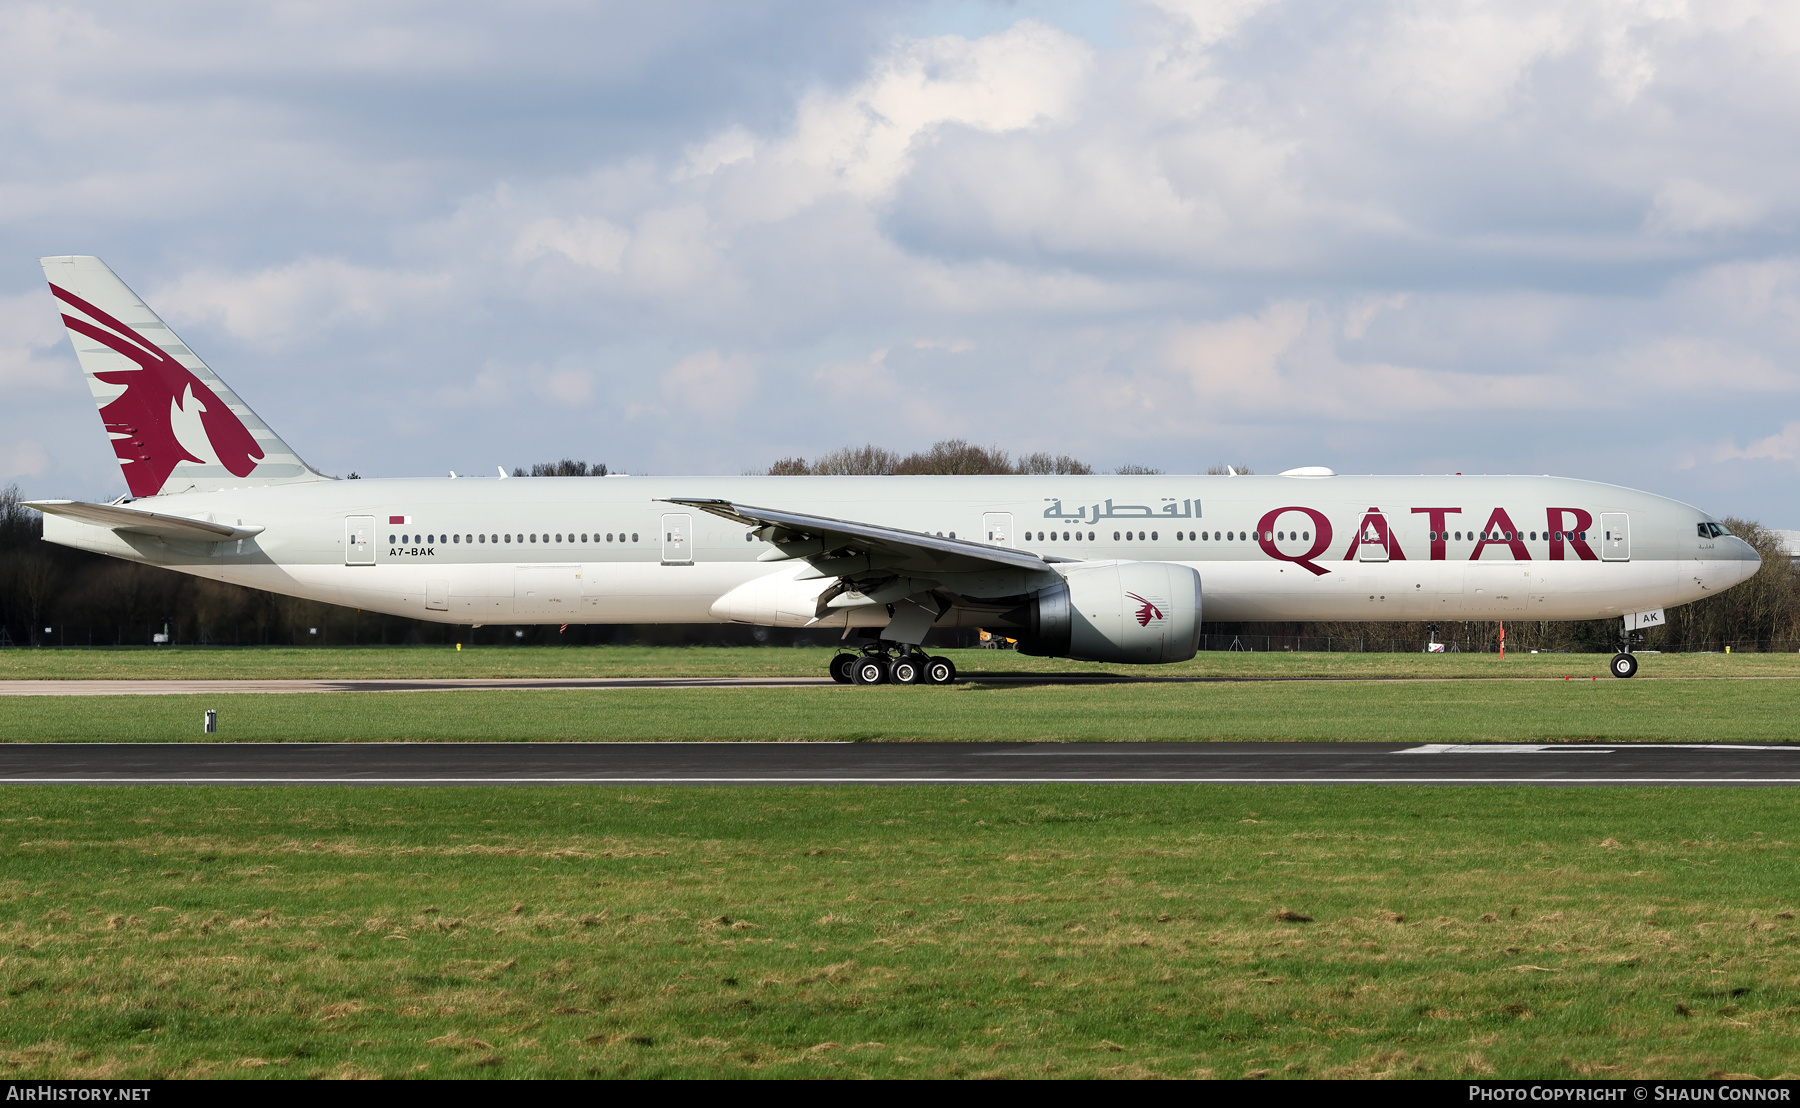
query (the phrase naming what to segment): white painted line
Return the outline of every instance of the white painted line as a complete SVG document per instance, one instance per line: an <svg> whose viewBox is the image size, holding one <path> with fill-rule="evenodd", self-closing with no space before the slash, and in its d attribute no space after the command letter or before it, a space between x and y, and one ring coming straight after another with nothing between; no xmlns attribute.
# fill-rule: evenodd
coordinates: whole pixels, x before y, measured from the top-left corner
<svg viewBox="0 0 1800 1108"><path fill-rule="evenodd" d="M1539 744L1483 743L1453 744L1426 744L1393 752L1398 754L1589 753L1616 753L1622 746L1634 753L1651 750L1679 750L1800 751L1800 744L1769 745L1666 743L1648 741L1644 742L1614 743L1601 746L1571 743Z"/></svg>
<svg viewBox="0 0 1800 1108"><path fill-rule="evenodd" d="M1472 744L1427 744L1395 752L1401 754L1524 754L1556 752L1613 753L1611 749L1582 746L1543 744L1476 743Z"/></svg>

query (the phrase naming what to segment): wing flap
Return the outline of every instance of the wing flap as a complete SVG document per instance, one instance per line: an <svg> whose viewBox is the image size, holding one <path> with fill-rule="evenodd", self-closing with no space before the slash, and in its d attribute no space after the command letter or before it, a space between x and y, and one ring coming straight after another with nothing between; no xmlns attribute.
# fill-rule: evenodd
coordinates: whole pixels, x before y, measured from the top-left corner
<svg viewBox="0 0 1800 1108"><path fill-rule="evenodd" d="M847 570L854 564L866 573L877 566L911 574L980 572L998 567L1042 571L1048 567L1045 559L1029 552L885 526L703 498L670 498L667 502L691 507L747 526L779 528L793 536L793 542L804 544L788 557L807 557L820 572L820 576L839 575L832 563L843 561Z"/></svg>
<svg viewBox="0 0 1800 1108"><path fill-rule="evenodd" d="M26 501L25 506L44 512L108 528L117 531L185 541L217 542L248 538L261 533L265 529L262 525L235 526L141 510L123 506L64 500Z"/></svg>

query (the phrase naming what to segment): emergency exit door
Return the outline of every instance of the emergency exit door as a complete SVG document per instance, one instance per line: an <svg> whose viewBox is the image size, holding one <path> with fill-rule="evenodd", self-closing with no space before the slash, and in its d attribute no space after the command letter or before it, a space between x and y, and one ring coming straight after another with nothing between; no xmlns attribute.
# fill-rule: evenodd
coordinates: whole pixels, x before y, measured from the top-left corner
<svg viewBox="0 0 1800 1108"><path fill-rule="evenodd" d="M662 565L693 565L691 517L687 514L667 514L662 516Z"/></svg>
<svg viewBox="0 0 1800 1108"><path fill-rule="evenodd" d="M1014 537L1011 513L989 513L983 515L983 526L984 540L987 544L999 546L1012 546Z"/></svg>
<svg viewBox="0 0 1800 1108"><path fill-rule="evenodd" d="M1630 539L1628 515L1624 513L1602 513L1600 517L1602 534L1602 561L1630 561Z"/></svg>
<svg viewBox="0 0 1800 1108"><path fill-rule="evenodd" d="M375 565L375 545L374 540L375 520L373 516L351 516L344 519L344 565Z"/></svg>

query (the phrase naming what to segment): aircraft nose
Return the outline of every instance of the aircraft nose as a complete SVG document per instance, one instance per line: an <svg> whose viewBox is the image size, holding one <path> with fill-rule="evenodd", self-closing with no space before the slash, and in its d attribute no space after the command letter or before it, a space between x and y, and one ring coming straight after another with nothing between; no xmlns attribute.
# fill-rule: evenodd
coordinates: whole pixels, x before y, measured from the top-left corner
<svg viewBox="0 0 1800 1108"><path fill-rule="evenodd" d="M1736 562L1736 568L1739 574L1737 580L1742 581L1754 576L1761 568L1761 557L1755 548L1741 538L1730 536L1724 544L1723 552L1727 558Z"/></svg>

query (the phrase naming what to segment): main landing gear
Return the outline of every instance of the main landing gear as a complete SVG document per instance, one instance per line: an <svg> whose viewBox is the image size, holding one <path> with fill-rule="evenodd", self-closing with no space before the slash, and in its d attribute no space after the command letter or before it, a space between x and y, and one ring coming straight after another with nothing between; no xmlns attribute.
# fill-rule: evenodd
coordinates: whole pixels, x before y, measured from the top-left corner
<svg viewBox="0 0 1800 1108"><path fill-rule="evenodd" d="M1618 678L1630 678L1636 674L1640 665L1632 653L1622 652L1615 655L1611 660L1609 669L1612 675Z"/></svg>
<svg viewBox="0 0 1800 1108"><path fill-rule="evenodd" d="M955 682L955 665L948 658L930 657L914 646L893 646L884 643L864 648L860 654L842 653L832 659L829 670L832 679L838 683L864 685L890 683L904 685L926 684L947 685Z"/></svg>

